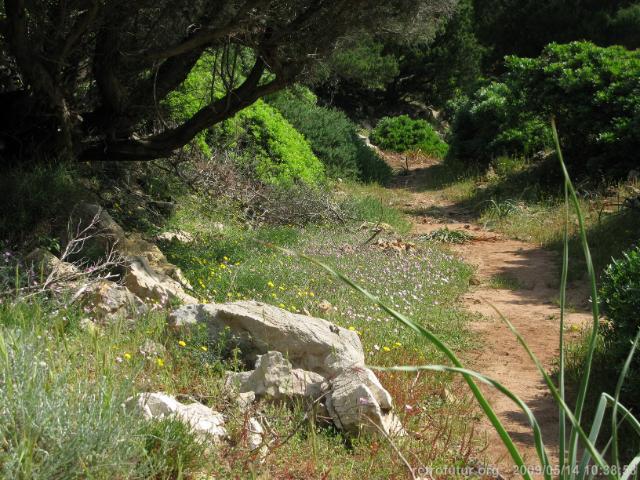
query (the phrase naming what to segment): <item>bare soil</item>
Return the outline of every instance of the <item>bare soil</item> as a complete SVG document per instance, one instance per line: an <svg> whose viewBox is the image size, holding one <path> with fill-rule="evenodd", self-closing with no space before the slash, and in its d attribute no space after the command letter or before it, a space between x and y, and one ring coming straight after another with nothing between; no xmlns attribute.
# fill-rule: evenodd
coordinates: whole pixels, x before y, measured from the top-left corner
<svg viewBox="0 0 640 480"><path fill-rule="evenodd" d="M420 235L445 227L451 230L460 230L474 236L469 242L451 247L464 261L476 267L473 284L464 298L466 308L478 314L468 327L480 335L479 347L465 356L466 365L500 382L526 402L533 411L541 426L545 443L552 463L557 465L557 407L544 384L540 374L508 328L493 310L492 305L514 324L548 371L552 372L559 353L560 311L557 302L559 295L559 259L557 255L536 245L510 239L475 224L473 212L465 211L444 197L441 190L425 190L430 170L438 164L428 161L418 164L414 160L408 171L398 173L392 187L403 191L400 207L412 218L414 234ZM493 407L530 467L535 470L538 465L532 432L523 414L510 400L488 387L486 391ZM485 419L480 426L486 438L486 447L480 460L499 469L503 478L515 478L513 462L492 426ZM566 319L567 325L565 336L577 336L577 329L590 321L588 293L584 286L573 286L568 293L568 303L572 308ZM509 279L508 288L496 288L490 282L496 275ZM401 158L391 155L386 159L394 168L405 168Z"/></svg>

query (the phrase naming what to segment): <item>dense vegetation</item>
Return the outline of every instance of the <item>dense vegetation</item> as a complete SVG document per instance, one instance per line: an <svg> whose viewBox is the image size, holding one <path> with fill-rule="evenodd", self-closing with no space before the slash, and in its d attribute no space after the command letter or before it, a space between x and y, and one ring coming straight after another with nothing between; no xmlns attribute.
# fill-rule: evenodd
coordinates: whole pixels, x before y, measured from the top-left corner
<svg viewBox="0 0 640 480"><path fill-rule="evenodd" d="M436 131L424 120L414 120L405 115L394 117L386 117L380 120L371 134L371 140L379 147L383 149L398 152L419 151L425 155L436 158L444 158L448 148L445 142L441 139Z"/></svg>
<svg viewBox="0 0 640 480"><path fill-rule="evenodd" d="M474 465L484 446L475 421L481 409L500 431L467 371L449 369L461 365L456 354L483 346L467 323L471 317L460 305L471 284L527 295L527 286L503 273L480 279L457 255L457 247L477 240L474 229L491 231L569 256L558 266L571 287L592 281L593 329L564 325L568 335L584 330L583 338L566 345L567 357L557 365L557 382L567 381L568 402L588 432L603 396L620 390L621 402L637 411L640 392L640 361L626 358L640 327L640 6L639 0L395 0L385 1L104 0L0 1L0 478L198 478L204 473L222 478L399 478L418 465ZM83 296L91 282L124 283L134 261L181 285L195 303L255 299L292 312L321 317L358 334L368 363L385 367L432 364L441 375L376 371L393 398L408 435L397 439L352 435L317 420L315 406L258 402L243 410L228 394L225 372L246 367L223 335L214 341L202 328L178 334L167 325L167 315L181 300L147 300L148 312L104 320ZM224 411L230 438L209 449L182 423L171 418L149 423L121 408L127 398L141 391L165 391ZM593 441L592 462L634 459L640 425L628 411L618 436L615 416L604 414L612 436L626 441L598 457L593 450L609 445ZM75 221L79 204L99 204L123 235L84 231ZM248 420L255 415L267 419L268 455L262 460L247 446ZM51 282L44 264L31 261L35 249L43 249L73 270L72 280ZM453 375L462 372L480 406L476 408ZM572 306L563 281L557 302L566 313ZM160 273L152 270L152 259L166 256L171 265ZM358 284L359 292L344 287L333 267ZM95 239L114 250L87 254ZM118 251L119 245L147 245L150 251ZM429 224L454 221L463 225L459 231ZM314 257L325 265L302 262L295 252ZM568 446L582 453L589 439ZM145 349L150 342L158 348L152 357ZM617 381L627 366L627 382Z"/></svg>
<svg viewBox="0 0 640 480"><path fill-rule="evenodd" d="M606 348L603 352L602 366L612 373L622 368L628 354L630 342L640 327L640 246L623 253L621 258L615 259L605 270L602 281L601 294L603 309L610 322L609 327L603 333L606 344ZM632 381L626 386L623 396L625 403L635 408L639 406L640 382ZM631 367L630 374L631 378L637 378L640 371L640 364L636 358ZM608 386L613 389L613 384Z"/></svg>
<svg viewBox="0 0 640 480"><path fill-rule="evenodd" d="M374 181L383 182L389 178L391 172L389 166L371 149L367 147L358 135L356 125L352 123L344 113L336 109L319 106L315 95L307 89L299 88L294 90L284 91L270 98L269 103L277 108L289 122L304 135L314 152L323 163L328 174L337 178L359 179L365 181Z"/></svg>
<svg viewBox="0 0 640 480"><path fill-rule="evenodd" d="M538 58L508 57L505 62L505 72L499 81L484 86L467 99L458 100L451 129L452 154L455 158L486 166L493 159L502 155L530 158L550 148L551 142L548 120L553 114L557 117L567 160L574 172L596 176L606 171L621 176L639 165L633 153L640 147L640 53L619 47L602 48L590 43L579 42L564 45L550 44Z"/></svg>

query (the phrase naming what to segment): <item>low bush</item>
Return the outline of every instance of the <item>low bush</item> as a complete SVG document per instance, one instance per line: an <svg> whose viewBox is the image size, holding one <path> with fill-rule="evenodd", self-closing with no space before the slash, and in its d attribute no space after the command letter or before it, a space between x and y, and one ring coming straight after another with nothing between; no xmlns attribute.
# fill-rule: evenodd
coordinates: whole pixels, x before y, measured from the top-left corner
<svg viewBox="0 0 640 480"><path fill-rule="evenodd" d="M0 427L0 477L16 479L145 478L178 478L195 472L202 463L204 444L192 435L185 426L174 420L167 420L160 423L148 422L122 408L123 401L134 392L133 375L122 375L113 365L110 357L93 351L90 341L79 349L71 331L85 312L65 309L58 311L37 300L32 302L4 303L0 306L0 393L0 407L3 417Z"/></svg>
<svg viewBox="0 0 640 480"><path fill-rule="evenodd" d="M640 246L623 253L622 258L613 261L605 270L602 279L601 294L603 309L612 323L612 328L610 335L624 343L625 350L628 350L627 341L634 337L640 327Z"/></svg>
<svg viewBox="0 0 640 480"><path fill-rule="evenodd" d="M204 157L211 158L230 151L231 155L239 164L267 183L286 185L298 180L308 183L318 183L324 179L324 169L322 164L316 157L305 139L278 111L262 100L258 101L241 111L228 121L200 133L195 140L195 144ZM183 121L189 118L214 98L222 94L222 86L215 82L213 76L214 58L205 54L196 65L178 90L172 93L168 98L165 105L173 121Z"/></svg>
<svg viewBox="0 0 640 480"><path fill-rule="evenodd" d="M310 184L318 183L324 179L324 169L322 164L314 154L303 135L294 128L277 110L261 100L238 113L234 119L228 122L222 137L217 140L234 148L237 160L242 165L256 172L260 179L271 184L290 185L297 180Z"/></svg>
<svg viewBox="0 0 640 480"><path fill-rule="evenodd" d="M640 246L623 253L621 258L613 260L602 275L601 300L604 312L611 323L610 328L604 331L605 347L604 357L608 360L602 363L612 373L621 369L627 357L631 342L640 328ZM640 407L640 358L636 355L630 369L629 380L624 386L623 397L627 405L635 409Z"/></svg>
<svg viewBox="0 0 640 480"><path fill-rule="evenodd" d="M574 42L567 44L549 44L538 58L507 57L505 61L505 74L496 82L483 86L468 98L458 99L452 106L454 113L450 137L451 155L470 163L488 166L492 158L502 155L533 157L542 150L548 150L552 147L548 119L552 115L557 117L567 162L576 174L593 176L603 173L621 177L638 165L636 153L640 145L640 53L620 47L600 47L588 42Z"/></svg>
<svg viewBox="0 0 640 480"><path fill-rule="evenodd" d="M390 177L391 169L383 160L358 137L355 124L350 121L344 113L336 109L323 107L318 105L314 94L302 86L282 92L268 99L269 103L277 108L292 125L305 136L315 154L323 163L329 176L356 180L384 182Z"/></svg>
<svg viewBox="0 0 640 480"><path fill-rule="evenodd" d="M424 154L438 158L443 158L446 154L448 149L447 145L429 123L422 119L415 120L406 115L402 115L395 117L386 117L380 120L372 133L371 138L374 143L382 149L400 152L419 150Z"/></svg>

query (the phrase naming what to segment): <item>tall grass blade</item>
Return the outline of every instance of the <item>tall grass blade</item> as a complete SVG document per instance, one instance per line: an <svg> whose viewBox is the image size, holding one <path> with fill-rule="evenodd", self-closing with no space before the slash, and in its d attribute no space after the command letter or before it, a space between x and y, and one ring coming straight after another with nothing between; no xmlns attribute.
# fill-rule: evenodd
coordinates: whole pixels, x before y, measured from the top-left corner
<svg viewBox="0 0 640 480"><path fill-rule="evenodd" d="M463 368L462 364L452 350L430 331L406 317L389 306L350 279L326 264L314 258L270 243L270 247L313 263L363 295L401 323L429 341L453 363L455 367ZM525 480L532 480L524 460L507 431L486 398L482 393L470 375L462 374L465 380L484 413L495 429L517 467Z"/></svg>
<svg viewBox="0 0 640 480"><path fill-rule="evenodd" d="M486 384L491 386L500 392L515 403L520 408L527 418L534 434L534 439L537 453L540 460L542 469L545 479L551 479L551 470L547 453L544 446L541 429L535 416L527 404L516 395L500 383L478 372L464 368L452 367L440 365L428 365L424 366L406 366L384 367L371 367L377 370L386 371L395 371L408 372L423 371L450 372L471 376Z"/></svg>
<svg viewBox="0 0 640 480"><path fill-rule="evenodd" d="M564 161L555 120L553 117L551 122L553 137L559 161L565 181L565 185L568 190L570 199L574 207L578 222L580 239L587 267L591 293L592 315L592 329L588 345L584 371L578 391L574 413L579 427L581 420L589 384L599 325L599 315L598 296L596 282L596 276L586 236L586 227L577 196ZM578 430L574 422L569 439L569 457L568 462L569 466L577 465ZM572 468L570 478L574 478L576 472Z"/></svg>
<svg viewBox="0 0 640 480"><path fill-rule="evenodd" d="M620 472L620 464L618 442L618 436L617 415L620 396L623 384L628 372L640 338L640 330L638 330L630 351L621 371L616 387L613 407L612 412L612 459L613 463L616 467L616 471Z"/></svg>
<svg viewBox="0 0 640 480"><path fill-rule="evenodd" d="M560 292L560 320L559 343L559 376L558 380L561 398L565 401L565 359L564 336L566 301L566 296L569 260L569 198L567 182L565 181L564 186L565 222L563 236L563 247ZM565 463L567 459L566 440L566 418L563 410L559 405L559 436L558 440L559 450L559 465L560 479L567 479L567 472L565 468Z"/></svg>
<svg viewBox="0 0 640 480"><path fill-rule="evenodd" d="M636 469L640 463L640 455L633 458L633 459L629 464L626 469L623 473L620 480L627 480L636 470Z"/></svg>
<svg viewBox="0 0 640 480"><path fill-rule="evenodd" d="M608 403L608 400L603 396L601 396L594 417L591 427L591 430L589 436L589 440L595 445L599 436L604 417ZM591 454L586 450L579 466L578 479L583 480L586 475L586 469L591 459Z"/></svg>

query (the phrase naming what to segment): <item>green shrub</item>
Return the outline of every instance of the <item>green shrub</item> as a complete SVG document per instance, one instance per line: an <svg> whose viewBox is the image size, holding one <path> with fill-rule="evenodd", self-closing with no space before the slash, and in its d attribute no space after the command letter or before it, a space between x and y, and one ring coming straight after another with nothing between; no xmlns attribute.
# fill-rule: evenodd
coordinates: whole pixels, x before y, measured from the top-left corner
<svg viewBox="0 0 640 480"><path fill-rule="evenodd" d="M372 142L383 149L399 152L404 152L414 150L421 150L424 154L438 158L442 158L446 155L448 148L447 144L443 141L431 126L424 120L414 120L405 115L394 117L386 117L380 120L373 132L371 136Z"/></svg>
<svg viewBox="0 0 640 480"><path fill-rule="evenodd" d="M302 134L296 130L277 110L259 99L255 104L238 113L230 123L234 131L235 144L238 149L238 161L254 169L261 180L273 184L287 185L296 180L311 184L321 181L324 177L324 169L322 164L313 153L309 145Z"/></svg>
<svg viewBox="0 0 640 480"><path fill-rule="evenodd" d="M358 137L355 124L350 121L344 113L338 110L317 105L315 95L305 88L299 87L279 93L268 99L269 103L277 108L292 125L305 136L316 156L324 163L328 176L348 179L383 182L389 178L391 170L383 160Z"/></svg>
<svg viewBox="0 0 640 480"><path fill-rule="evenodd" d="M495 157L521 156L529 157L551 145L551 133L547 124L526 110L519 92L506 83L500 82L493 82L480 88L470 97L461 98L452 103L454 114L450 136L450 156L486 169Z"/></svg>
<svg viewBox="0 0 640 480"><path fill-rule="evenodd" d="M533 157L538 151L551 148L548 118L553 115L557 117L566 159L573 172L592 175L604 172L619 176L624 175L638 164L636 152L640 146L640 52L618 47L603 48L587 42L574 42L565 45L549 44L538 58L507 57L505 61L506 72L499 81L483 86L470 97L455 102L450 142L452 146L451 155L470 163L476 163L486 167L495 156L505 155Z"/></svg>
<svg viewBox="0 0 640 480"><path fill-rule="evenodd" d="M261 100L241 111L228 121L200 133L195 139L195 143L203 154L210 159L215 153L228 149L236 161L267 183L286 185L298 180L308 183L316 183L322 181L324 177L323 165L315 156L306 140L277 110ZM213 71L214 57L205 54L194 67L179 89L171 94L166 102L172 121L181 122L191 117L201 108L223 93L222 87L213 81Z"/></svg>
<svg viewBox="0 0 640 480"><path fill-rule="evenodd" d="M613 393L615 386L614 380L623 366L629 352L630 346L640 326L640 247L636 247L624 253L620 259L613 260L603 273L600 291L600 299L603 310L611 323L609 328L603 329L603 344L597 354L596 374L603 379L603 388ZM640 358L636 355L631 364L628 379L622 390L622 403L636 411L640 406Z"/></svg>
<svg viewBox="0 0 640 480"><path fill-rule="evenodd" d="M625 343L625 348L628 349L627 340L633 338L640 326L640 246L623 253L622 259L614 260L605 270L602 278L601 295L603 309L612 323L611 335Z"/></svg>

